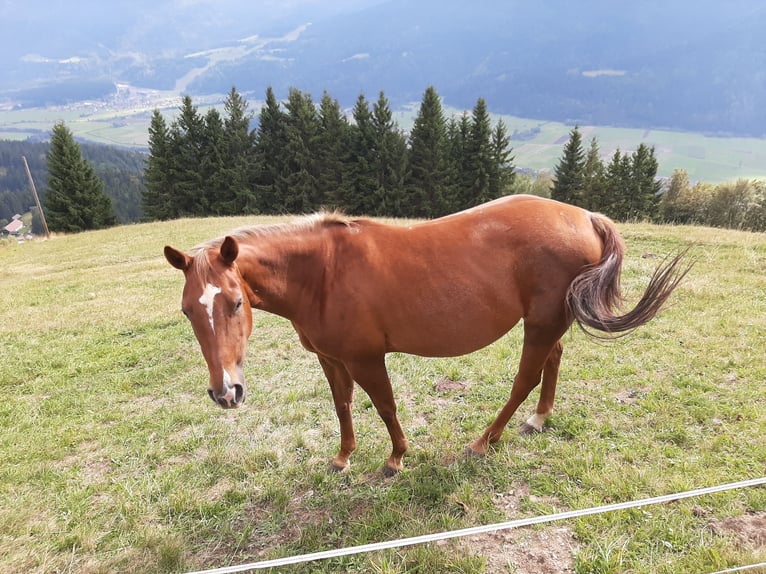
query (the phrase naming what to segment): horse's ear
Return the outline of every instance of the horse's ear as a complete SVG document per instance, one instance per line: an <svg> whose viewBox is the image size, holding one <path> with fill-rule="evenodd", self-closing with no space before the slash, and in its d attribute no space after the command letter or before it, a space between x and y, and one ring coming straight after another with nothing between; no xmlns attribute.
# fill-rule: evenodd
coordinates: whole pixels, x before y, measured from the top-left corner
<svg viewBox="0 0 766 574"><path fill-rule="evenodd" d="M165 257L170 264L172 266L179 270L186 271L190 265L191 259L188 255L168 245L165 245L164 252Z"/></svg>
<svg viewBox="0 0 766 574"><path fill-rule="evenodd" d="M239 248L236 240L229 236L226 236L221 245L220 252L221 261L228 266L231 266L237 258L239 252Z"/></svg>

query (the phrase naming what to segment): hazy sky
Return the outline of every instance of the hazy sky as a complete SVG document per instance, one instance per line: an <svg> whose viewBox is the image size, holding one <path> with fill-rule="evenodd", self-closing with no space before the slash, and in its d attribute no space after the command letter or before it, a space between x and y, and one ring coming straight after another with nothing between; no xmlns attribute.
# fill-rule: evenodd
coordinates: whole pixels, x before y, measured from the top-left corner
<svg viewBox="0 0 766 574"><path fill-rule="evenodd" d="M207 0L114 0L107 2L100 0L37 0L32 3L22 0L0 0L0 65L30 54L59 59L72 57L99 49L140 51L206 49L223 39L232 40L232 33L243 35L285 33L291 26L379 3L383 0ZM171 27L181 34L164 34Z"/></svg>

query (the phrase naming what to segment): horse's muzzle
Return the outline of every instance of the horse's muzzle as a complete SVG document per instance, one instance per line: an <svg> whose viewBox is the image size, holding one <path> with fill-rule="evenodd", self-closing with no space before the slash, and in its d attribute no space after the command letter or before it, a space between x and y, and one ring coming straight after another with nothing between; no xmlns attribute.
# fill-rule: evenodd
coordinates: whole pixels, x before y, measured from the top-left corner
<svg viewBox="0 0 766 574"><path fill-rule="evenodd" d="M245 399L245 389L243 385L239 383L235 383L231 385L224 383L224 393L218 396L212 389L208 388L208 393L211 399L217 404L223 408L227 409L232 408L236 408L243 404Z"/></svg>

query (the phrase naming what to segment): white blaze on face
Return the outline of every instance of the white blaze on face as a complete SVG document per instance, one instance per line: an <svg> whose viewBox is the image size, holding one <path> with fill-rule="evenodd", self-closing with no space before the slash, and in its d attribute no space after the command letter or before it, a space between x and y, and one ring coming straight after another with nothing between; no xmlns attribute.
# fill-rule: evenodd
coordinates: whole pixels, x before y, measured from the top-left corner
<svg viewBox="0 0 766 574"><path fill-rule="evenodd" d="M199 303L205 306L211 327L215 332L213 314L215 296L221 292L220 288L209 283L208 283L199 299Z"/></svg>
<svg viewBox="0 0 766 574"><path fill-rule="evenodd" d="M223 398L229 402L229 404L234 404L236 396L236 390L232 383L232 380L228 372L224 368L223 372L224 388L226 392Z"/></svg>

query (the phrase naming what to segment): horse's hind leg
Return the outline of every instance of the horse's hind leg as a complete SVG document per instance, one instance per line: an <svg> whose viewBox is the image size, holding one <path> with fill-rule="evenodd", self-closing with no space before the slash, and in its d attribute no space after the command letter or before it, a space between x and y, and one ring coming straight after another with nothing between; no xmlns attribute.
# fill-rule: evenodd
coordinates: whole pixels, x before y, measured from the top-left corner
<svg viewBox="0 0 766 574"><path fill-rule="evenodd" d="M487 428L481 437L472 443L469 448L475 454L484 454L488 445L498 441L511 417L535 386L539 384L544 368L550 366L552 372L545 377L547 384L541 393L541 399L538 409L542 408L545 412L552 407L558 365L561 353L560 338L566 330L567 326L563 321L558 327L529 325L526 321L524 327L525 333L524 342L518 372L514 380L510 397L496 418Z"/></svg>
<svg viewBox="0 0 766 574"><path fill-rule="evenodd" d="M554 402L560 362L563 350L563 346L560 339L556 343L546 359L542 372L542 382L540 396L535 414L528 418L526 422L521 425L521 432L525 434L530 434L543 431L543 424L552 412Z"/></svg>

